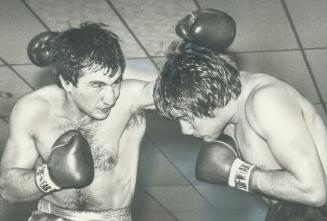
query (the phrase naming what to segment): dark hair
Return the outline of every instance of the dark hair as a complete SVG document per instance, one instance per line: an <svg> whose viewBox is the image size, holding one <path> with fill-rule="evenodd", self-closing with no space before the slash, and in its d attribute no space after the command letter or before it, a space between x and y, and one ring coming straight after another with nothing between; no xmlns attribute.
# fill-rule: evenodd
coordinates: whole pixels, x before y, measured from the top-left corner
<svg viewBox="0 0 327 221"><path fill-rule="evenodd" d="M62 87L61 83L59 79L59 74L63 79L63 80L71 82L76 87L78 80L82 75L81 70L84 68L95 68L95 70L102 69L107 69L107 73L110 73L111 77L119 71L124 72L125 68L125 59L119 43L119 39L117 35L110 31L103 28L107 25L100 23L82 23L79 28L72 28L60 33L54 40L52 48L53 62L52 66L57 84Z"/></svg>
<svg viewBox="0 0 327 221"><path fill-rule="evenodd" d="M190 42L179 43L174 42L169 46L169 51L167 55L167 59L157 80L154 89L154 101L156 106L163 115L173 119L181 117L213 117L213 111L218 107L224 107L232 98L236 99L240 95L241 89L241 83L239 79L239 72L234 63L227 56Z"/></svg>

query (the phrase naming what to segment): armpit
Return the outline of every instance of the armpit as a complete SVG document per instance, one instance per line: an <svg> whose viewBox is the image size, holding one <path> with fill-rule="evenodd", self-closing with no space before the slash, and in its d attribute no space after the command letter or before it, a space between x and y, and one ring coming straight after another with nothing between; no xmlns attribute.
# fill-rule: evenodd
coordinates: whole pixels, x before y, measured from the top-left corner
<svg viewBox="0 0 327 221"><path fill-rule="evenodd" d="M130 129L134 127L140 126L144 124L145 124L145 114L144 112L141 112L134 114L130 119L126 127L126 130Z"/></svg>

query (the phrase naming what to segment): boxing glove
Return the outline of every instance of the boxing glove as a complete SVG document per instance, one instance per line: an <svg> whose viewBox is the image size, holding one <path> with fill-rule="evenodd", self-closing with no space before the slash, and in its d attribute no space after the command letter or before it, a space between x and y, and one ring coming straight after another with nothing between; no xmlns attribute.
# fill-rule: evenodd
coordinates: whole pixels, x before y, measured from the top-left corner
<svg viewBox="0 0 327 221"><path fill-rule="evenodd" d="M53 63L52 46L56 36L60 35L59 34L58 32L45 31L35 36L29 43L27 49L28 56L32 63L40 67L43 67L51 65Z"/></svg>
<svg viewBox="0 0 327 221"><path fill-rule="evenodd" d="M191 41L209 48L216 51L221 52L230 46L233 41L235 37L236 31L236 24L233 18L226 13L218 10L212 9L200 9L193 12L182 19L178 23L175 29L177 35L184 39L186 41Z"/></svg>
<svg viewBox="0 0 327 221"><path fill-rule="evenodd" d="M211 183L218 184L227 184L240 190L251 192L250 185L250 181L254 166L250 164L239 159L236 149L236 144L234 140L230 137L226 135L221 135L218 140L210 143L204 143L199 153L196 164L196 176L199 180Z"/></svg>
<svg viewBox="0 0 327 221"><path fill-rule="evenodd" d="M88 186L93 181L94 175L94 166L92 154L88 143L78 131L72 130L64 133L57 139L52 147L47 163L40 166L36 169L35 176L36 183L40 190L45 193L48 193L62 189L74 188L77 189Z"/></svg>

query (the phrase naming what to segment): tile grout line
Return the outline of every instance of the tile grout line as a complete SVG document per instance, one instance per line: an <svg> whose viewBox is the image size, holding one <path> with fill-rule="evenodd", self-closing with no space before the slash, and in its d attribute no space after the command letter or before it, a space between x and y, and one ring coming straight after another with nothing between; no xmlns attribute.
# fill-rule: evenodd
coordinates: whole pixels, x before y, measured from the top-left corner
<svg viewBox="0 0 327 221"><path fill-rule="evenodd" d="M261 53L265 53L284 52L294 51L309 50L316 50L327 49L327 47L321 47L319 48L310 48L296 49L298 48L290 49L280 49L264 50L248 51L227 51L223 53L230 54L244 54Z"/></svg>
<svg viewBox="0 0 327 221"><path fill-rule="evenodd" d="M159 69L159 68L154 60L150 54L145 47L137 37L136 35L118 11L111 1L112 0L106 0L106 1L111 8L116 14L119 18L120 20L127 29L134 39L142 49L146 55L149 60L150 58L150 60L156 68L158 71Z"/></svg>
<svg viewBox="0 0 327 221"><path fill-rule="evenodd" d="M169 210L157 199L151 194L146 190L146 187L142 186L139 187L152 199L162 207L175 221L179 221L179 219Z"/></svg>
<svg viewBox="0 0 327 221"><path fill-rule="evenodd" d="M198 0L193 0L194 4L196 5L197 9L201 9L202 8L199 3Z"/></svg>
<svg viewBox="0 0 327 221"><path fill-rule="evenodd" d="M35 88L28 82L27 81L27 80L22 77L10 64L1 57L0 56L0 61L2 61L5 65L7 67L18 77L27 85L33 90L35 90Z"/></svg>
<svg viewBox="0 0 327 221"><path fill-rule="evenodd" d="M275 50L266 50L248 51L227 51L226 54L244 54L261 53L273 53L284 52L295 51L299 51L302 49L277 49ZM312 50L326 50L327 48L327 47L314 47L310 48L303 48L303 50L307 51ZM149 57L131 57L127 58L124 59L128 60L136 60L149 59ZM32 63L7 63L10 64L12 66L17 66L32 65ZM165 56L151 56L152 59L165 59ZM4 64L0 64L0 67L7 66Z"/></svg>
<svg viewBox="0 0 327 221"><path fill-rule="evenodd" d="M294 23L292 19L291 15L289 11L286 3L285 0L281 0L281 2L287 17L289 22L295 38L300 48L300 51L302 55L304 61L306 65L310 76L316 90L320 103L325 103L322 95L319 89L318 83L317 82L314 76L313 72L306 54L302 44L300 38L298 34ZM323 108L326 114L327 114L327 109L326 105L323 105Z"/></svg>
<svg viewBox="0 0 327 221"><path fill-rule="evenodd" d="M145 136L149 141L164 157L177 171L187 182L201 197L204 200L214 209L216 209L212 203L208 201L208 199L203 196L203 195L193 184L181 171L176 165L168 156L166 153L161 150L158 146L146 133Z"/></svg>
<svg viewBox="0 0 327 221"><path fill-rule="evenodd" d="M34 16L42 25L43 27L49 31L51 30L41 18L30 6L26 1L27 0L21 0L21 1L25 6Z"/></svg>
<svg viewBox="0 0 327 221"><path fill-rule="evenodd" d="M7 124L9 124L9 122L2 116L0 116L0 119L6 123Z"/></svg>

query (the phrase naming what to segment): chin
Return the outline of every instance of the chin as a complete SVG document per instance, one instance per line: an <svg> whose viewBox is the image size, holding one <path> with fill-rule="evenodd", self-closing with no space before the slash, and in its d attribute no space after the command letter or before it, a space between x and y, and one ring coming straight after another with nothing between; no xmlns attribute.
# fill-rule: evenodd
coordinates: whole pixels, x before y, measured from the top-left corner
<svg viewBox="0 0 327 221"><path fill-rule="evenodd" d="M94 119L99 121L104 120L108 117L105 117L93 116L93 120Z"/></svg>
<svg viewBox="0 0 327 221"><path fill-rule="evenodd" d="M109 115L110 111L109 111L105 113L102 113L104 112L92 114L91 117L95 119L96 120L102 120L106 119Z"/></svg>
<svg viewBox="0 0 327 221"><path fill-rule="evenodd" d="M203 140L206 142L213 142L217 140L218 136L206 136L208 137L203 137Z"/></svg>

